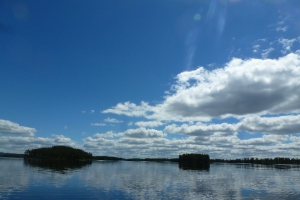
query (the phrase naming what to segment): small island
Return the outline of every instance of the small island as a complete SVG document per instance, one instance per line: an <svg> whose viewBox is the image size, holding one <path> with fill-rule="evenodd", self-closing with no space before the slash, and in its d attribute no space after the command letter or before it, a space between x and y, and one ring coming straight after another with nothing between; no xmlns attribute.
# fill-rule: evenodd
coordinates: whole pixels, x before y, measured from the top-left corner
<svg viewBox="0 0 300 200"><path fill-rule="evenodd" d="M92 154L84 151L83 150L70 147L66 146L53 146L53 147L33 149L31 150L26 150L24 155L24 159L42 159L61 160L92 160L93 158Z"/></svg>
<svg viewBox="0 0 300 200"><path fill-rule="evenodd" d="M210 166L210 159L209 155L205 154L182 154L184 155L179 155L179 167L182 169L196 169L194 170L201 169L208 170Z"/></svg>

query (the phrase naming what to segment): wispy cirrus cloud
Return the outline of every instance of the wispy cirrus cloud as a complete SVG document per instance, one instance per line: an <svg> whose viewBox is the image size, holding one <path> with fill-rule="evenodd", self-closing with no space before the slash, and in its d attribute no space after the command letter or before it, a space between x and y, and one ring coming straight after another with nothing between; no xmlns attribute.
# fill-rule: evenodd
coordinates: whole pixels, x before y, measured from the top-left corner
<svg viewBox="0 0 300 200"><path fill-rule="evenodd" d="M283 47L284 48L280 51L284 54L290 53L292 51L292 47L295 42L296 42L300 43L300 35L298 38L288 39L284 38L280 38L278 41Z"/></svg>
<svg viewBox="0 0 300 200"><path fill-rule="evenodd" d="M122 123L123 121L112 118L111 118L107 117L109 118L104 119L105 122L112 123Z"/></svg>
<svg viewBox="0 0 300 200"><path fill-rule="evenodd" d="M104 123L91 123L91 126L106 126L106 124Z"/></svg>

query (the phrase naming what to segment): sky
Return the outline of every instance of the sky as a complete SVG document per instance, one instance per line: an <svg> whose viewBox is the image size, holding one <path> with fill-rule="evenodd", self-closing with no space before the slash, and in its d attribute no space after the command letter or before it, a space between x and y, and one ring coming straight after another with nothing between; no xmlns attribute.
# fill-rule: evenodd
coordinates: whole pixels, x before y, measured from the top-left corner
<svg viewBox="0 0 300 200"><path fill-rule="evenodd" d="M95 155L117 156L127 158L163 157L172 158L184 153L200 153L209 154L211 158L276 157L300 157L300 2L296 0L136 0L80 0L76 1L66 0L0 0L0 152L22 153L27 149L64 145L85 150Z"/></svg>

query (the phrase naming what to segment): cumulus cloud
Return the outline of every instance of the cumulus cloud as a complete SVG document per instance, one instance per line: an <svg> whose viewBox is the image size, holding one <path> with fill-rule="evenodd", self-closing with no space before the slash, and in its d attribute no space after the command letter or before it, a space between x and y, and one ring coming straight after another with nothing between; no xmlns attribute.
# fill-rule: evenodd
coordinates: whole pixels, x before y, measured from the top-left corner
<svg viewBox="0 0 300 200"><path fill-rule="evenodd" d="M266 133L284 135L300 133L300 115L290 115L288 116L267 117L263 117L255 116L246 118L242 120L243 121L238 124L238 129L244 131L245 131L253 133Z"/></svg>
<svg viewBox="0 0 300 200"><path fill-rule="evenodd" d="M148 103L142 101L140 106L130 102L120 103L113 107L109 109L102 111L102 113L111 113L121 115L126 115L131 117L135 117L144 116L151 110L151 106L148 105Z"/></svg>
<svg viewBox="0 0 300 200"><path fill-rule="evenodd" d="M76 143L69 138L66 137L62 135L52 135L52 138L42 137L29 137L9 136L4 136L0 137L0 152L10 152L23 153L25 150L30 149L43 147L47 147L57 145L63 145L76 147Z"/></svg>
<svg viewBox="0 0 300 200"><path fill-rule="evenodd" d="M234 124L227 123L215 124L204 124L199 122L195 125L191 124L184 124L179 126L175 124L169 125L165 127L164 131L170 133L186 134L193 136L208 136L212 135L216 133L221 133L223 136L228 135L232 135L237 132L259 133L277 135L281 135L300 134L300 115L286 115L288 116L265 117L251 116L244 118L239 122Z"/></svg>
<svg viewBox="0 0 300 200"><path fill-rule="evenodd" d="M66 137L62 135L58 135L54 134L52 135L54 138L53 142L56 144L60 144L69 145L73 143L73 141L69 138Z"/></svg>
<svg viewBox="0 0 300 200"><path fill-rule="evenodd" d="M201 67L195 70L182 72L176 76L176 80L160 104L151 105L144 101L140 105L129 102L120 103L113 107L102 112L135 117L143 117L151 121L139 121L134 124L142 128L128 130L117 134L113 137L99 137L95 136L85 140L86 147L103 152L109 152L103 147L114 146L109 153L115 153L130 149L124 156L134 152L142 156L153 155L177 155L181 153L194 152L208 153L213 157L236 157L247 156L264 157L276 154L276 156L298 156L300 141L298 136L300 128L300 54L295 52L276 59L243 59L234 58L221 69L207 70ZM162 131L143 128L160 126L171 122ZM248 138L239 139L240 132L250 133ZM172 139L171 134L181 134L182 138ZM221 123L213 122L217 117ZM234 118L234 123L230 122L229 118ZM256 133L264 134L257 137Z"/></svg>
<svg viewBox="0 0 300 200"><path fill-rule="evenodd" d="M153 129L147 129L143 127L140 128L136 129L129 129L122 133L125 137L140 138L149 138L164 137L167 135L161 131L160 131Z"/></svg>
<svg viewBox="0 0 300 200"><path fill-rule="evenodd" d="M195 70L183 72L176 76L176 81L171 90L172 94L165 96L163 103L151 106L143 101L140 106L130 102L120 103L116 106L102 112L107 113L121 114L134 117L141 116L150 119L172 121L208 121L213 118L224 118L232 116L239 118L250 115L277 114L300 113L300 56L295 53L291 53L278 59L251 59L245 60L234 58L222 68L210 71L201 67Z"/></svg>
<svg viewBox="0 0 300 200"><path fill-rule="evenodd" d="M243 145L241 146L250 145L256 145L254 146L263 145L261 146L277 144L278 142L282 142L288 139L288 137L278 137L271 135L264 135L263 137L259 138L253 138L245 140L240 140L238 141L238 145Z"/></svg>
<svg viewBox="0 0 300 200"><path fill-rule="evenodd" d="M185 153L193 153L197 152L202 153L209 153L214 158L218 157L231 158L247 156L264 157L268 156L269 158L275 151L277 156L285 156L298 155L300 141L299 137L287 135L275 135L267 134L260 138L252 138L244 140L238 139L237 134L229 135L223 135L222 132L215 132L215 133L207 137L190 136L186 138L181 138L173 139L166 137L143 138L135 137L128 137L119 133L113 133L97 134L92 137L85 138L83 147L87 150L97 155L111 155L125 157L152 157L155 155L158 157L176 157L180 154ZM290 141L290 143L285 143L286 141Z"/></svg>
<svg viewBox="0 0 300 200"><path fill-rule="evenodd" d="M28 127L22 126L19 125L19 124L6 120L0 120L0 134L8 134L19 135L34 136L34 133L37 131L35 130L37 129Z"/></svg>
<svg viewBox="0 0 300 200"><path fill-rule="evenodd" d="M174 125L176 124L169 125L165 127L164 131L171 133L188 134L186 135L197 136L207 136L212 135L217 132L221 132L227 135L232 135L236 130L236 126L232 124L225 123L219 124L214 124L208 125L200 123L195 124L197 125L190 125L184 124L180 126Z"/></svg>
<svg viewBox="0 0 300 200"><path fill-rule="evenodd" d="M94 138L98 139L96 138L112 138L117 137L120 135L115 133L114 133L111 131L110 131L106 133L101 133L103 134L99 133L95 134L94 137Z"/></svg>

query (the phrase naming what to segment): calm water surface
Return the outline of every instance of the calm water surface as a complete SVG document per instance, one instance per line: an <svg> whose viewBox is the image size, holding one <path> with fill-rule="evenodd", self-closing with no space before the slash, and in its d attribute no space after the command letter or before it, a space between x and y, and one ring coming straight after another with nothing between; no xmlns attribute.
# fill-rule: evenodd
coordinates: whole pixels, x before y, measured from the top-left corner
<svg viewBox="0 0 300 200"><path fill-rule="evenodd" d="M16 159L0 158L0 199L190 199L281 199L300 199L300 171L298 167L294 166L287 169L280 169L259 165L211 164L209 171L181 170L176 163L135 162L121 161L114 162L102 161L96 161L91 164L83 166L77 166L73 168L49 167L34 165L24 163L23 159Z"/></svg>

